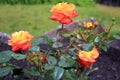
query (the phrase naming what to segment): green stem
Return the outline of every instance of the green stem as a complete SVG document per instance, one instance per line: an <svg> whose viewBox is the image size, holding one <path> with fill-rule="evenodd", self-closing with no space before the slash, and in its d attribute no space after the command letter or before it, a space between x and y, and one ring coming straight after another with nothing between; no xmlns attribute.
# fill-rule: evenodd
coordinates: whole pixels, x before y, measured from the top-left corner
<svg viewBox="0 0 120 80"><path fill-rule="evenodd" d="M112 23L112 24L109 28L107 32L107 34L109 34L111 30L114 25L114 23Z"/></svg>
<svg viewBox="0 0 120 80"><path fill-rule="evenodd" d="M107 34L105 39L103 40L107 40L109 36L109 34L113 26L115 25L115 21L113 21L113 22L108 29L107 33L106 31Z"/></svg>
<svg viewBox="0 0 120 80"><path fill-rule="evenodd" d="M86 42L86 39L84 35L80 32L79 33L80 35L85 42Z"/></svg>
<svg viewBox="0 0 120 80"><path fill-rule="evenodd" d="M70 42L65 51L69 51L67 50L72 46L73 42L73 41L70 37Z"/></svg>
<svg viewBox="0 0 120 80"><path fill-rule="evenodd" d="M64 28L64 24L62 24L62 29L61 27L62 31Z"/></svg>
<svg viewBox="0 0 120 80"><path fill-rule="evenodd" d="M62 24L61 27L61 29L57 29L56 35L58 38L61 34L61 31L64 30L64 24Z"/></svg>
<svg viewBox="0 0 120 80"><path fill-rule="evenodd" d="M8 65L16 68L20 68L21 67L8 63L6 64Z"/></svg>
<svg viewBox="0 0 120 80"><path fill-rule="evenodd" d="M75 45L72 46L79 51L80 49Z"/></svg>

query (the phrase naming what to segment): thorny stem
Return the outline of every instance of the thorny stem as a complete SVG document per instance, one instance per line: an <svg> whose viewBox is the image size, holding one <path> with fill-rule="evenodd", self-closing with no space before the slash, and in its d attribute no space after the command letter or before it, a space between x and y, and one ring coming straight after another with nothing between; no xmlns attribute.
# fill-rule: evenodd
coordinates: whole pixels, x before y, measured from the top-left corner
<svg viewBox="0 0 120 80"><path fill-rule="evenodd" d="M84 35L80 32L79 33L80 35L85 42L86 40L86 39Z"/></svg>

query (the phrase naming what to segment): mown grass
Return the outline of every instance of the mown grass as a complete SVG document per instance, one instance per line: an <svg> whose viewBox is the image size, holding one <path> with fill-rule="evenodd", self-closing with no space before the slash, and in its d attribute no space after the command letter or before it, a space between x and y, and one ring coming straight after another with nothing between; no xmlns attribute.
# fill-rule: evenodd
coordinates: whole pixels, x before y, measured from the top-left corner
<svg viewBox="0 0 120 80"><path fill-rule="evenodd" d="M2 32L11 33L15 31L23 30L27 30L28 31L34 35L38 35L47 31L51 29L56 27L58 25L57 23L52 21L49 19L50 15L49 11L50 7L49 5L30 5L32 6L28 5L16 5L12 6L8 5L1 5L0 8L1 8L0 13L0 31Z"/></svg>
<svg viewBox="0 0 120 80"><path fill-rule="evenodd" d="M4 32L10 34L16 31L23 30L29 31L32 34L36 36L37 36L45 32L57 27L59 24L59 23L55 21L52 21L48 18L50 17L50 13L49 11L52 5L47 5L47 4L45 5L0 5L0 32ZM108 26L110 25L112 21L110 20L114 17L116 19L117 23L112 30L112 34L120 32L119 25L120 27L120 8L116 8L104 6L98 5L97 6L91 7L77 7L76 10L79 14L79 16L73 20L76 20L84 18L94 17L96 18L106 26Z"/></svg>
<svg viewBox="0 0 120 80"><path fill-rule="evenodd" d="M109 27L112 23L112 18L115 18L116 22L116 26L115 24L111 31L111 34L116 34L120 33L120 27L119 29L120 25L120 8L118 7L111 7L100 5L95 6L97 7L78 7L77 9L80 15L79 17L81 18L79 19L84 18L95 17L101 24L102 22L103 27Z"/></svg>

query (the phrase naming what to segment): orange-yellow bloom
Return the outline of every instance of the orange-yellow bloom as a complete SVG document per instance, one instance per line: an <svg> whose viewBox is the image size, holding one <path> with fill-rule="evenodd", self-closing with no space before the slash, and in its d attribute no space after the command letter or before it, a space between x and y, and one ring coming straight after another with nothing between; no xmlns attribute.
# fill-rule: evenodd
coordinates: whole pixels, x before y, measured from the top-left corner
<svg viewBox="0 0 120 80"><path fill-rule="evenodd" d="M33 40L33 36L31 35L26 31L21 31L17 32L12 33L11 37L10 35L10 40L8 40L8 45L12 46L12 51L17 51L21 49L22 50L26 50L30 48L31 44L29 42L32 38Z"/></svg>
<svg viewBox="0 0 120 80"><path fill-rule="evenodd" d="M97 49L95 48L94 47L92 51L87 51L89 52L80 50L78 56L77 54L78 62L84 67L88 67L93 63L95 62L99 55L99 53Z"/></svg>
<svg viewBox="0 0 120 80"><path fill-rule="evenodd" d="M92 22L87 22L86 25L87 28L90 29L94 28L94 26Z"/></svg>
<svg viewBox="0 0 120 80"><path fill-rule="evenodd" d="M56 4L56 5L52 7L50 11L52 14L50 18L50 19L59 21L61 24L68 24L72 22L72 19L70 18L75 17L79 15L74 11L75 7L75 5L74 4L70 4L66 3L63 2L63 3Z"/></svg>

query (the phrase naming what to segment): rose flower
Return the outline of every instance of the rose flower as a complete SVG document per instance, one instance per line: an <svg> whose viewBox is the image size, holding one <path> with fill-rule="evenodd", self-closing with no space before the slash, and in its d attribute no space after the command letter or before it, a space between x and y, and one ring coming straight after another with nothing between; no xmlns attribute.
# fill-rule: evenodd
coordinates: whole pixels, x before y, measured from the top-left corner
<svg viewBox="0 0 120 80"><path fill-rule="evenodd" d="M95 27L92 22L87 22L86 25L87 28L90 29L94 28Z"/></svg>
<svg viewBox="0 0 120 80"><path fill-rule="evenodd" d="M87 51L80 50L79 53L78 55L77 53L78 62L79 62L81 66L85 67L89 67L91 64L95 62L99 55L98 50L95 48L91 49L93 50L87 52Z"/></svg>
<svg viewBox="0 0 120 80"><path fill-rule="evenodd" d="M58 21L62 24L68 24L72 22L72 19L70 19L79 15L74 11L75 7L75 5L73 4L64 3L60 3L58 4L57 4L51 8L50 12L53 14L51 15L50 19Z"/></svg>
<svg viewBox="0 0 120 80"><path fill-rule="evenodd" d="M12 33L11 37L10 35L10 40L8 40L8 45L12 46L12 51L17 51L21 49L22 50L26 50L30 48L31 44L29 43L32 38L33 40L33 36L31 35L26 31L21 31L17 32Z"/></svg>

